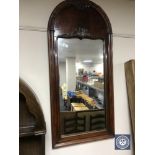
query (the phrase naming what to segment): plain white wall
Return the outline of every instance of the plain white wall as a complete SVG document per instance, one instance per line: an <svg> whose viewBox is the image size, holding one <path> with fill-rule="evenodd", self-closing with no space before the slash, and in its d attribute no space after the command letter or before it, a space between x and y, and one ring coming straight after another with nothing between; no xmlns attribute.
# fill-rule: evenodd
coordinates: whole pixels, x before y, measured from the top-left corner
<svg viewBox="0 0 155 155"><path fill-rule="evenodd" d="M75 56L74 58L68 58L70 57L66 58L66 79L67 91L75 91L76 85L76 69L75 64L76 60Z"/></svg>
<svg viewBox="0 0 155 155"><path fill-rule="evenodd" d="M62 86L62 84L66 83L66 63L64 62L60 62L59 65L59 76L60 80L59 83L60 81L60 86Z"/></svg>
<svg viewBox="0 0 155 155"><path fill-rule="evenodd" d="M19 60L19 67L20 77L26 81L31 87L35 92L39 99L42 107L45 118L47 130L46 139L46 155L77 155L81 154L90 155L133 155L132 150L118 151L114 150L114 139L105 140L82 144L67 147L54 150L52 149L51 142L50 104L49 87L49 75L48 60L47 37L47 32L30 31L28 27L38 27L46 29L49 17L52 11L58 3L63 0L20 0L20 28L24 29L20 31L20 35ZM134 35L134 2L127 0L92 0L96 3L102 7L107 14L110 19L112 26L114 34L113 41L113 51L114 73L114 91L115 113L115 130L117 134L129 134L131 133L128 107L126 87L125 79L124 66L124 62L130 59L134 59L134 39L132 36ZM120 37L119 38L120 34L127 37L131 37L132 38L126 38Z"/></svg>

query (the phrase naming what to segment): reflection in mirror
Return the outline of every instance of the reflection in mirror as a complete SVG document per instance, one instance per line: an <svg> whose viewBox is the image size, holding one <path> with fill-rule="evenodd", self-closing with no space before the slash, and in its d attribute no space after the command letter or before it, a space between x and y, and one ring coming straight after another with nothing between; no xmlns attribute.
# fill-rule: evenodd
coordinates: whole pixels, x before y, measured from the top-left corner
<svg viewBox="0 0 155 155"><path fill-rule="evenodd" d="M60 91L59 96L61 123L60 121L61 127L61 134L64 135L82 132L86 132L94 130L101 130L105 129L105 115L104 92L104 66L103 62L104 40L95 40L85 39L81 40L77 39L66 39L58 38L58 51L59 73L59 83Z"/></svg>

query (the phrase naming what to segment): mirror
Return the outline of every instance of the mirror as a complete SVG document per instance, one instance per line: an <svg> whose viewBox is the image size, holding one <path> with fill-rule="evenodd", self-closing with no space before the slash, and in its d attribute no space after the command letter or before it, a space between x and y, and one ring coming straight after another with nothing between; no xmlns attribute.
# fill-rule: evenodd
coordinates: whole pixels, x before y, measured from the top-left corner
<svg viewBox="0 0 155 155"><path fill-rule="evenodd" d="M112 39L112 30L110 22L105 12L96 4L88 0L65 0L58 5L53 11L49 19L47 32L48 36L49 69L50 91L51 117L52 147L56 148L69 145L105 139L114 137L115 130L114 127L114 106L113 83Z"/></svg>
<svg viewBox="0 0 155 155"><path fill-rule="evenodd" d="M103 53L105 45L104 40L98 40L82 39L84 40L76 39L70 39L58 38L58 52L59 74L59 89L60 87L59 98L60 107L61 133L62 135L73 134L82 132L86 132L96 130L105 130L105 115L104 92L104 72Z"/></svg>

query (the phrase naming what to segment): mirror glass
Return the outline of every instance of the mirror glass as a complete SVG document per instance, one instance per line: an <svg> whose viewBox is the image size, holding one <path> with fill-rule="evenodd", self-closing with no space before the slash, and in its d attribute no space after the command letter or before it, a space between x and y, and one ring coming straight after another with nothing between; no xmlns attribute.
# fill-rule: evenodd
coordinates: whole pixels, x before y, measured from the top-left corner
<svg viewBox="0 0 155 155"><path fill-rule="evenodd" d="M76 133L96 131L105 129L105 115L104 92L104 49L105 45L103 40L77 39L69 39L59 38L57 42L58 44L58 52L59 74L59 95L60 113L61 135L75 134Z"/></svg>

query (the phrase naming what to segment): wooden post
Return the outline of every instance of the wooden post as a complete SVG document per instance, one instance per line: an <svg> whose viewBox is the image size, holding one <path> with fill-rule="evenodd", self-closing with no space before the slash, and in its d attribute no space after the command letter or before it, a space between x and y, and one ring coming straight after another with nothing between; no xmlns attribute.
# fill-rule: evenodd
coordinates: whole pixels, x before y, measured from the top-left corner
<svg viewBox="0 0 155 155"><path fill-rule="evenodd" d="M128 99L129 108L131 120L132 133L133 137L133 147L135 144L135 60L131 60L125 63L125 67L126 83L127 87Z"/></svg>

